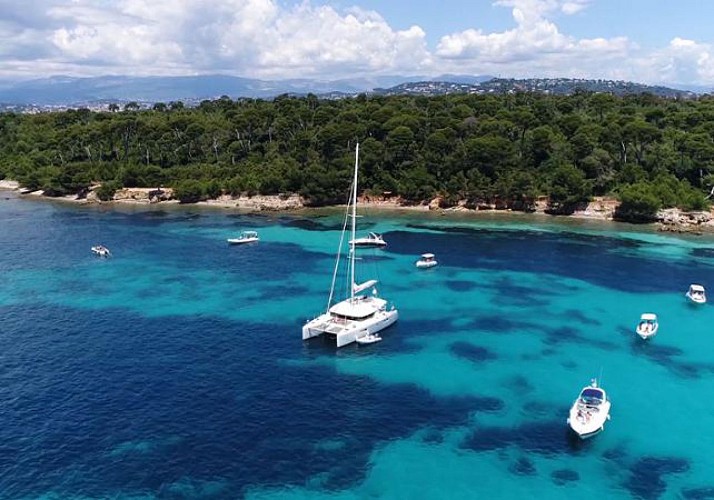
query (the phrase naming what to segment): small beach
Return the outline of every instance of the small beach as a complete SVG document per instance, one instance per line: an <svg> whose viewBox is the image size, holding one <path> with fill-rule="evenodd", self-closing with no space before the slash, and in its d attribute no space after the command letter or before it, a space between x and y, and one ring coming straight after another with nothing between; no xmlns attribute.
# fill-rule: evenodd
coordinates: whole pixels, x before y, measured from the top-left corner
<svg viewBox="0 0 714 500"><path fill-rule="evenodd" d="M193 207L207 208L244 213L299 212L342 210L339 205L328 207L307 207L298 195L261 195L234 197L226 196L190 204L181 204L173 198L169 188L126 188L117 193L114 200L103 202L94 196L83 196L45 197L41 191L25 192L22 197L84 205L108 207L175 207L189 209ZM382 199L366 196L360 199L361 210L377 213L421 213L457 219L507 218L514 217L519 220L551 220L570 224L573 219L601 222L613 222L613 214L618 202L610 198L595 198L583 209L568 215L547 215L545 202L538 202L535 212L525 212L508 209L472 209L459 205L443 209L436 203L406 204L397 198ZM631 226L634 230L652 228L658 231L685 234L714 233L714 211L689 214L675 209L662 210L660 222L641 225L618 223L623 226ZM2 180L0 184L0 190L22 192L16 181Z"/></svg>

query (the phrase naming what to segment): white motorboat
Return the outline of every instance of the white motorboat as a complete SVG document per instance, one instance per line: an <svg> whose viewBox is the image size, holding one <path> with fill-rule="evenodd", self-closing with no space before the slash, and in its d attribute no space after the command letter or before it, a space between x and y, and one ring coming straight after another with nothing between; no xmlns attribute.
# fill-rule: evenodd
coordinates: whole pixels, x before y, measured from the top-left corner
<svg viewBox="0 0 714 500"><path fill-rule="evenodd" d="M643 339L647 339L656 335L659 326L658 323L657 315L652 313L643 313L638 324L636 328L636 333Z"/></svg>
<svg viewBox="0 0 714 500"><path fill-rule="evenodd" d="M376 287L378 280L370 279L360 284L356 283L356 251L357 187L359 159L359 143L356 148L354 174L350 200L348 204L333 273L332 282L326 312L307 322L302 328L302 336L304 340L325 334L335 339L337 347L342 347L363 338L367 339L396 322L398 318L398 311L392 304L389 308L387 300L379 297ZM350 217L351 221L348 261L347 266L347 285L344 289L349 290L349 294L345 299L333 304L342 248Z"/></svg>
<svg viewBox="0 0 714 500"><path fill-rule="evenodd" d="M108 248L102 245L91 246L91 251L96 255L100 256L101 257L108 257L112 256Z"/></svg>
<svg viewBox="0 0 714 500"><path fill-rule="evenodd" d="M609 415L611 404L604 389L598 386L596 379L593 379L590 385L583 388L570 409L567 421L571 429L582 439L590 438L603 430L605 423L610 417Z"/></svg>
<svg viewBox="0 0 714 500"><path fill-rule="evenodd" d="M421 259L417 260L415 264L417 268L424 269L433 267L438 264L433 253L426 253L421 255Z"/></svg>
<svg viewBox="0 0 714 500"><path fill-rule="evenodd" d="M381 235L373 232L369 232L368 236L359 238L354 238L349 242L357 247L383 247L387 245L387 244Z"/></svg>
<svg viewBox="0 0 714 500"><path fill-rule="evenodd" d="M706 296L705 289L702 285L696 284L691 284L685 296L692 302L698 304L702 304L706 303Z"/></svg>
<svg viewBox="0 0 714 500"><path fill-rule="evenodd" d="M259 241L259 237L257 231L243 231L238 238L227 239L228 244L242 244L255 242Z"/></svg>
<svg viewBox="0 0 714 500"><path fill-rule="evenodd" d="M367 334L363 336L359 337L356 338L356 342L361 345L366 345L378 342L382 340L383 339L379 336L380 335L376 333L374 334Z"/></svg>

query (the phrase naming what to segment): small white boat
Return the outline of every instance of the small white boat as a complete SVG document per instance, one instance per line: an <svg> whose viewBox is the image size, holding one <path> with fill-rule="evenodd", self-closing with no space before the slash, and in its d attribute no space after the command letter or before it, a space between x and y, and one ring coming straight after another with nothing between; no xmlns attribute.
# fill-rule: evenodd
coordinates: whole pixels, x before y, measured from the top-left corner
<svg viewBox="0 0 714 500"><path fill-rule="evenodd" d="M382 339L377 333L371 334L367 334L361 337L357 337L355 341L359 344L362 345L366 345L378 342L382 340Z"/></svg>
<svg viewBox="0 0 714 500"><path fill-rule="evenodd" d="M421 259L417 260L415 264L417 268L424 269L433 267L438 264L433 253L426 253L421 255Z"/></svg>
<svg viewBox="0 0 714 500"><path fill-rule="evenodd" d="M108 248L102 245L91 246L91 251L96 255L100 256L101 257L107 257L111 256L111 254Z"/></svg>
<svg viewBox="0 0 714 500"><path fill-rule="evenodd" d="M598 387L597 380L593 379L590 385L583 388L569 411L569 415L567 422L572 430L582 439L590 438L603 430L605 423L610 417L609 415L611 404L604 389Z"/></svg>
<svg viewBox="0 0 714 500"><path fill-rule="evenodd" d="M257 231L243 231L238 238L227 239L228 244L242 244L255 242L259 241L259 237Z"/></svg>
<svg viewBox="0 0 714 500"><path fill-rule="evenodd" d="M636 328L636 333L643 339L647 339L656 335L659 326L658 323L657 315L652 313L643 313L638 324Z"/></svg>
<svg viewBox="0 0 714 500"><path fill-rule="evenodd" d="M349 244L359 247L383 247L387 245L382 236L373 232L369 232L367 237L357 238L350 240Z"/></svg>
<svg viewBox="0 0 714 500"><path fill-rule="evenodd" d="M705 290L703 286L698 284L691 284L688 291L685 295L691 302L698 304L702 304L706 303L706 295Z"/></svg>

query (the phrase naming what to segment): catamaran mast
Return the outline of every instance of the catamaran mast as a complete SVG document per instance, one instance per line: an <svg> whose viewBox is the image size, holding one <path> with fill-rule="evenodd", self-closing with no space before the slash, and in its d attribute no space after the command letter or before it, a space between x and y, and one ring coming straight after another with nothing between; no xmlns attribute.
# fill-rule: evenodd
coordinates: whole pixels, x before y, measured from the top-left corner
<svg viewBox="0 0 714 500"><path fill-rule="evenodd" d="M352 207L352 219L351 230L350 253L350 300L353 301L355 293L355 257L356 221L357 190L358 170L359 142L356 146L354 176L353 180Z"/></svg>

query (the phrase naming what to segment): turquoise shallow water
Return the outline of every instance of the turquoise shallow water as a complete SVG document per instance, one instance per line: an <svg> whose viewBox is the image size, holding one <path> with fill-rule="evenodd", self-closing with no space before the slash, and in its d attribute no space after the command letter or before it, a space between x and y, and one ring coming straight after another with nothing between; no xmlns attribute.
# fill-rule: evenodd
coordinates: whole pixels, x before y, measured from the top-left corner
<svg viewBox="0 0 714 500"><path fill-rule="evenodd" d="M300 325L324 309L342 218L329 212L294 215L239 215L195 209L104 210L21 200L9 194L0 198L0 444L0 489L6 498L367 498L522 498L528 494L556 498L714 498L711 424L714 410L707 397L714 391L714 369L709 328L714 308L689 306L683 295L691 281L714 287L714 238L674 237L627 226L534 218L448 218L419 213L404 214L366 213L360 227L381 232L389 244L386 250L361 251L361 278L379 277L381 293L400 308L400 320L376 346L336 348L323 340L300 341ZM582 386L597 375L613 401L612 418L602 434L582 444L567 433L566 412ZM658 336L645 343L633 331L641 312L657 312L661 324ZM256 245L230 248L224 241L244 229L258 229L262 241ZM436 253L440 266L419 272L413 262L425 251ZM101 241L116 255L107 261L92 257L88 247Z"/></svg>

